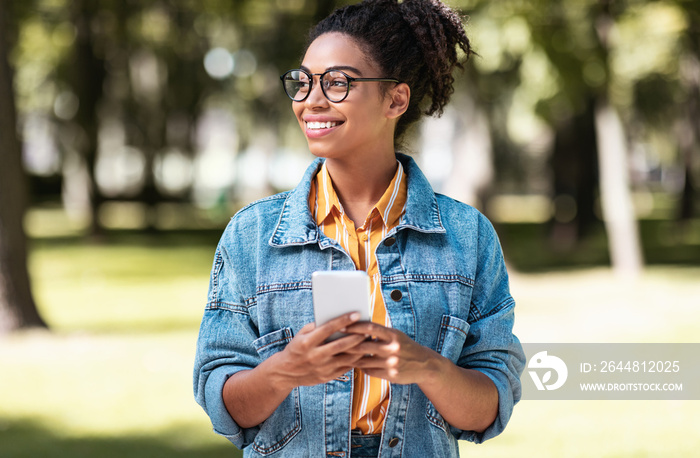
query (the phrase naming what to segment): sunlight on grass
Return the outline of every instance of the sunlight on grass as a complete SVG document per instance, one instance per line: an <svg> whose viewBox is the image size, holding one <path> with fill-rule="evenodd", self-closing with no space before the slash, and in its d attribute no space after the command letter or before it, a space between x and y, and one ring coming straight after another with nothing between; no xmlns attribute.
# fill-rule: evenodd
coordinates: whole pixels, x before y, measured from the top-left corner
<svg viewBox="0 0 700 458"><path fill-rule="evenodd" d="M172 419L198 415L197 407L187 403L171 401L188 398L191 390L188 369L194 355L191 333L172 333L154 336L100 336L83 334L67 335L52 335L41 331L17 336L4 343L23 351L3 356L3 363L17 369L3 379L5 383L15 383L18 390L32 395L7 398L3 403L3 408L12 411L24 410L25 416L36 419L49 414L51 419L60 425L64 434L81 433L107 435L134 434L168 429Z"/></svg>
<svg viewBox="0 0 700 458"><path fill-rule="evenodd" d="M479 446L461 442L460 449L463 456L483 458L529 457L569 457L574 458L607 457L695 457L700 445L700 440L692 431L700 401L522 401L516 407L512 418L504 434Z"/></svg>
<svg viewBox="0 0 700 458"><path fill-rule="evenodd" d="M602 343L623 342L698 342L700 315L700 267L653 266L647 268L640 278L633 280L616 277L609 268L598 268L582 270L563 270L541 274L511 273L511 291L516 300L516 314L515 333L524 342L598 342Z"/></svg>
<svg viewBox="0 0 700 458"><path fill-rule="evenodd" d="M90 440L117 438L149 439L162 438L168 447L192 451L216 445L230 450L227 442L213 434L206 416L192 398L191 375L196 332L194 328L189 331L136 335L121 334L99 335L83 333L55 334L39 331L18 334L5 339L2 343L4 350L0 356L3 389L0 395L0 443L11 443L17 429L28 423L36 430L48 429L58 443L82 438ZM63 456L52 454L44 456Z"/></svg>
<svg viewBox="0 0 700 458"><path fill-rule="evenodd" d="M54 329L131 332L146 329L161 331L195 326L201 317L206 297L209 271L215 247L134 246L115 244L86 246L74 245L60 245L38 250L31 258L32 274L41 311Z"/></svg>
<svg viewBox="0 0 700 458"><path fill-rule="evenodd" d="M107 243L87 245L39 242L29 259L39 309L54 331L31 331L8 336L1 341L0 368L2 388L0 392L0 456L84 457L91 456L237 456L233 446L213 433L207 417L194 401L192 391L192 369L197 332L206 299L209 270L215 245L164 245L155 240L145 243L140 239L135 243Z"/></svg>

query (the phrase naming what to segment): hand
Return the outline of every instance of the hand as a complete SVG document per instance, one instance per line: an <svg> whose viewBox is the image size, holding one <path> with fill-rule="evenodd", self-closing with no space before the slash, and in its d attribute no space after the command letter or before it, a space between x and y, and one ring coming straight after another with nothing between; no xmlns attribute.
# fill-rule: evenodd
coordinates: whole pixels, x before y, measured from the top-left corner
<svg viewBox="0 0 700 458"><path fill-rule="evenodd" d="M239 426L246 428L260 424L274 412L294 388L303 385L315 385L332 380L350 370L361 357L363 353L351 353L347 351L365 340L365 335L350 335L325 344L327 338L337 331L342 331L359 319L359 314L353 313L340 316L317 328L313 323L304 326L284 349L263 361L253 369L239 371L228 378L223 387L223 399L229 413Z"/></svg>
<svg viewBox="0 0 700 458"><path fill-rule="evenodd" d="M361 322L348 327L346 333L375 337L349 349L346 351L355 355L363 355L353 366L364 371L368 375L381 378L398 384L422 383L435 373L436 361L442 358L438 353L413 341L401 331L383 326L375 323Z"/></svg>
<svg viewBox="0 0 700 458"><path fill-rule="evenodd" d="M343 331L359 319L359 313L349 313L334 319L318 327L313 323L306 324L283 350L269 359L271 363L274 357L275 371L284 387L288 389L303 385L309 386L327 382L336 378L351 369L362 356L362 353L348 351L365 340L365 336L356 334L348 336L326 343L327 338L336 332Z"/></svg>

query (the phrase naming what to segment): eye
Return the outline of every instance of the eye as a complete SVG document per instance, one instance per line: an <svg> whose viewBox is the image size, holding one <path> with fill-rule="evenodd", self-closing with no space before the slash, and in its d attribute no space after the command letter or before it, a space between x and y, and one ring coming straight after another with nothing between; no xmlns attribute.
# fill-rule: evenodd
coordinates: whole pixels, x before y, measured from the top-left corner
<svg viewBox="0 0 700 458"><path fill-rule="evenodd" d="M332 72L325 75L323 83L325 88L335 90L345 90L348 86L348 81L346 77L341 73L336 72Z"/></svg>
<svg viewBox="0 0 700 458"><path fill-rule="evenodd" d="M307 75L301 72L292 72L285 80L285 84L287 88L294 92L301 91L308 91L310 83Z"/></svg>
<svg viewBox="0 0 700 458"><path fill-rule="evenodd" d="M297 70L288 72L283 79L284 89L287 94L292 100L299 101L303 100L308 94L311 83L307 74L302 71Z"/></svg>
<svg viewBox="0 0 700 458"><path fill-rule="evenodd" d="M336 88L343 89L345 89L348 85L347 79L343 77L339 78L335 78L330 81L329 86Z"/></svg>
<svg viewBox="0 0 700 458"><path fill-rule="evenodd" d="M343 88L347 87L347 80L344 78L337 78L331 80L330 85L331 86L339 88Z"/></svg>

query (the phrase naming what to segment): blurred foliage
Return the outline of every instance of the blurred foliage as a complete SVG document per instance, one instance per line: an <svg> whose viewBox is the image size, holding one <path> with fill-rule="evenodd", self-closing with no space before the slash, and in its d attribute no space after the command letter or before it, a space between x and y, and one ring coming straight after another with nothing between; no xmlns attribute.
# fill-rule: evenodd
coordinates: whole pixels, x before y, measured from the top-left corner
<svg viewBox="0 0 700 458"><path fill-rule="evenodd" d="M27 166L33 178L35 201L61 199L68 212L89 216L93 233L104 224L98 218L101 205L108 200L135 200L153 207L162 201L191 202L208 209L225 208L227 201L242 204L257 196L246 191L249 182L257 183L260 195L293 185L269 170L271 161L280 159L277 169L298 170L284 157L304 154L304 143L279 84L278 75L300 63L308 28L338 6L354 2L323 0L160 0L134 1L96 0L30 0L14 4L16 37L13 59ZM552 210L545 218L556 224L575 225L575 239L583 238L600 219L593 105L602 97L611 102L623 121L628 144L634 193L668 195L678 203L664 218L695 218L700 171L700 4L691 0L501 0L454 0L446 2L464 13L468 32L478 53L456 83L455 111L464 109L460 101L471 100L487 120L493 159L496 178L480 196L487 201L494 194L538 194L550 197ZM572 199L576 205L561 212L558 205ZM653 210L637 208L640 217L649 217ZM157 226L147 217L146 226Z"/></svg>

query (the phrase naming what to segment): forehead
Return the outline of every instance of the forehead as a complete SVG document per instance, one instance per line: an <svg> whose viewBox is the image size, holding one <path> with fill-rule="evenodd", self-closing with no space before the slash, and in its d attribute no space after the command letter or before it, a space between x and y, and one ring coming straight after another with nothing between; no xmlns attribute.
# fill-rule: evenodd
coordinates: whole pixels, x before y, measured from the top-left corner
<svg viewBox="0 0 700 458"><path fill-rule="evenodd" d="M338 67L353 67L357 69L364 75L370 74L377 71L378 68L374 62L355 39L342 33L333 32L324 34L316 38L308 48L301 64L312 72L322 72L328 69Z"/></svg>

